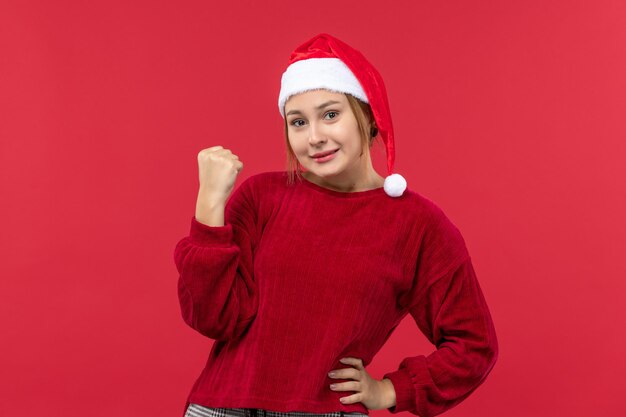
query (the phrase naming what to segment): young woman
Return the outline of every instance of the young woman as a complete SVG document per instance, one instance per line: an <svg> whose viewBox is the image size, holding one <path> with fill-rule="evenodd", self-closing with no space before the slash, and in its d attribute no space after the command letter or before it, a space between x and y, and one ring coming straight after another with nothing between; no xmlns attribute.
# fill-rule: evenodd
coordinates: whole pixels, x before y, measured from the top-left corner
<svg viewBox="0 0 626 417"><path fill-rule="evenodd" d="M185 416L252 416L289 417L306 415L340 417L344 414L369 414L369 410L387 409L394 414L404 410L423 417L437 415L457 405L482 384L497 360L498 346L493 322L460 231L434 202L408 188L404 177L393 172L394 152L393 130L383 78L361 53L335 37L323 32L296 48L283 75L278 105L285 122L288 170L253 174L232 191L243 164L232 151L216 145L198 153L200 189L189 234L178 242L173 255L179 273L178 292L183 320L200 334L215 340L203 371L194 384L185 404ZM420 330L437 349L432 353L404 358L396 369L387 373L380 380L371 376L366 368L406 314L410 314ZM387 177L381 177L372 166L370 148L378 137L387 151Z"/></svg>

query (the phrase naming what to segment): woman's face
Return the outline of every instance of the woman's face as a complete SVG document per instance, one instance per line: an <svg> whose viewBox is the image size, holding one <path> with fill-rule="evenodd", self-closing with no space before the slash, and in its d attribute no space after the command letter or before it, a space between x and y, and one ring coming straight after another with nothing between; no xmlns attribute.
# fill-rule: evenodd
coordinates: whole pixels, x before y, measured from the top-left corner
<svg viewBox="0 0 626 417"><path fill-rule="evenodd" d="M362 150L360 134L357 122L349 103L344 94L331 92L323 89L309 91L292 96L287 101L285 105L285 115L288 128L288 136L290 145L301 165L308 171L317 176L327 178L343 178L359 175L359 169L363 167L361 154ZM330 157L314 158L315 154L328 151L336 151Z"/></svg>

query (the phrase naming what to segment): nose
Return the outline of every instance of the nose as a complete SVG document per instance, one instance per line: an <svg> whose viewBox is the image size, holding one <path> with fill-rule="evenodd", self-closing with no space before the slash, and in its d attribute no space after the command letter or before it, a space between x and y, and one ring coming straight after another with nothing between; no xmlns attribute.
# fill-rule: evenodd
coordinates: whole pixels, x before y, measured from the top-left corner
<svg viewBox="0 0 626 417"><path fill-rule="evenodd" d="M314 146L320 143L322 143L326 141L323 131L322 127L319 125L315 123L311 123L310 125L309 134L309 143Z"/></svg>

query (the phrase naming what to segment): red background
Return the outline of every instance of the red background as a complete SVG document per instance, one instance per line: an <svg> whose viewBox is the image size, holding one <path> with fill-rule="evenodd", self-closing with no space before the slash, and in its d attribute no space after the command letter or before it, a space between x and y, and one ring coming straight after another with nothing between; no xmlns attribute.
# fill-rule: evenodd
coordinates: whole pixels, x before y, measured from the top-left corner
<svg viewBox="0 0 626 417"><path fill-rule="evenodd" d="M92 416L178 416L213 342L189 329L181 319L176 292L177 273L172 256L175 243L187 233L197 194L197 152L218 143L238 154L245 167L236 183L256 172L285 169L285 147L277 101L280 79L291 50L320 31L331 33L362 51L384 76L389 95L398 149L396 167L412 188L436 202L463 232L494 320L500 343L499 361L485 383L447 416L626 416L625 384L626 203L626 4L622 1L459 1L333 2L3 1L0 6L0 192L2 197L0 245L1 415ZM367 369L376 378L397 367L402 357L433 351L409 315ZM386 174L380 147L374 161L379 173Z"/></svg>

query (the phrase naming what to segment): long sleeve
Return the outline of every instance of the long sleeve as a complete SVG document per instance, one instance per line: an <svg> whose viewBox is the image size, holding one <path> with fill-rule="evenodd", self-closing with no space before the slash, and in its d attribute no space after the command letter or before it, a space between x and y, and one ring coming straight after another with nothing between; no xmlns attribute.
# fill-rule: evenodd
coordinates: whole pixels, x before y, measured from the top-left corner
<svg viewBox="0 0 626 417"><path fill-rule="evenodd" d="M191 327L207 337L217 340L227 340L238 337L243 333L256 316L259 300L258 287L253 275L253 252L259 237L258 215L250 179L248 177L231 195L225 206L225 226L211 226L200 223L193 215L189 234L177 243L174 250L174 260L179 273L178 286L178 296L183 319Z"/></svg>
<svg viewBox="0 0 626 417"><path fill-rule="evenodd" d="M390 378L396 393L396 405L387 409L394 414L405 410L421 417L436 416L455 406L465 399L483 382L494 366L498 355L498 345L493 321L476 276L471 259L458 229L444 218L426 240L431 250L424 256L422 269L429 272L420 274L412 291L402 300L421 331L436 348L429 356L421 355L404 358L396 371L385 374L383 378ZM433 267L434 264L447 265L444 273L439 273L442 267Z"/></svg>

